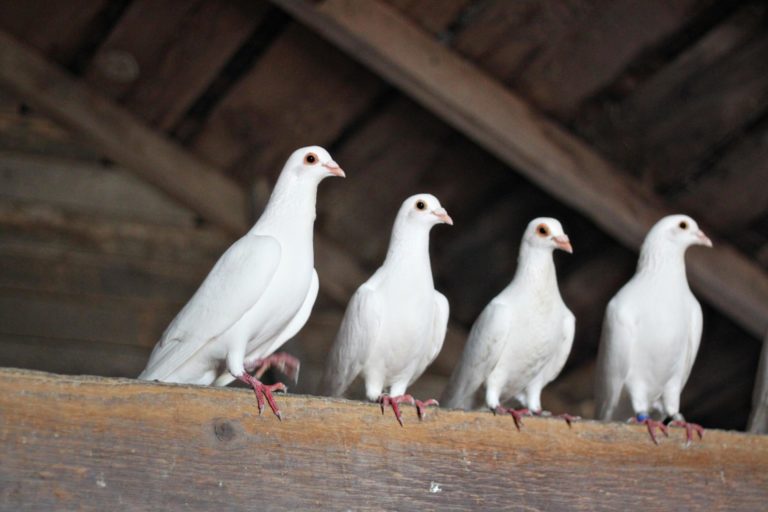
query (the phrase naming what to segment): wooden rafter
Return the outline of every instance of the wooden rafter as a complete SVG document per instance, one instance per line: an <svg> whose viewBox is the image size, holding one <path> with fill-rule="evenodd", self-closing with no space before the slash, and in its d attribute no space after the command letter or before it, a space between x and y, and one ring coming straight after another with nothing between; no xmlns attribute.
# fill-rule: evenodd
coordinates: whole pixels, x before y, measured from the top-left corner
<svg viewBox="0 0 768 512"><path fill-rule="evenodd" d="M562 201L578 209L622 243L637 249L651 224L671 210L660 198L646 191L584 142L552 122L502 85L450 50L391 8L378 1L360 3L353 0L327 0L318 4L299 0L272 0L277 4L348 53L370 67L445 120ZM748 259L725 243L717 242L714 251L694 250L689 256L689 272L693 286L709 301L755 335L762 336L768 326L768 276Z"/></svg>

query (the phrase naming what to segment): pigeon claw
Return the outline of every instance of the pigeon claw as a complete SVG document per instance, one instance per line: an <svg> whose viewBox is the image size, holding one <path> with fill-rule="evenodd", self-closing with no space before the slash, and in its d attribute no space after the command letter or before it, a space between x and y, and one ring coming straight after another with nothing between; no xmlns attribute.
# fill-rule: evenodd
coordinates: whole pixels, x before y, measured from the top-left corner
<svg viewBox="0 0 768 512"><path fill-rule="evenodd" d="M246 373L237 378L251 386L256 396L259 414L261 416L266 402L277 418L282 422L282 414L273 396L273 392L279 391L286 392L288 388L282 383L278 383L270 385L266 385L261 382L255 377Z"/></svg>
<svg viewBox="0 0 768 512"><path fill-rule="evenodd" d="M509 414L513 417L514 423L519 432L523 424L523 417L532 415L531 411L527 408L519 409L509 408L505 408L501 406L497 406L494 410L494 414Z"/></svg>
<svg viewBox="0 0 768 512"><path fill-rule="evenodd" d="M300 361L296 358L286 353L277 353L265 358L256 360L250 363L246 362L245 369L251 371L255 370L254 376L258 379L261 379L265 372L271 368L275 368L295 382L293 383L298 383L300 367Z"/></svg>
<svg viewBox="0 0 768 512"><path fill-rule="evenodd" d="M668 437L668 431L667 427L663 422L654 420L648 417L644 417L643 419L633 418L631 420L632 423L646 425L649 435L654 444L658 445L658 441L656 435L656 429L660 430L663 433L665 437Z"/></svg>
<svg viewBox="0 0 768 512"><path fill-rule="evenodd" d="M439 406L439 402L434 399L429 399L425 401L415 400L415 404L417 411L418 416L421 421L424 417L426 417L426 408L430 406Z"/></svg>
<svg viewBox="0 0 768 512"><path fill-rule="evenodd" d="M692 442L694 432L699 436L699 440L703 440L704 430L702 426L698 424L685 422L685 421L676 420L669 423L669 426L676 427L680 427L685 428L686 432L686 446Z"/></svg>
<svg viewBox="0 0 768 512"><path fill-rule="evenodd" d="M404 425L399 405L401 403L407 403L412 405L416 404L414 398L408 394L396 396L391 396L387 394L383 394L378 399L383 415L385 406L391 406L397 420L402 428Z"/></svg>
<svg viewBox="0 0 768 512"><path fill-rule="evenodd" d="M552 417L563 419L565 421L569 428L572 428L572 422L583 419L579 416L574 416L567 413L557 415ZM533 415L538 416L553 416L547 411L540 411L542 410L533 412Z"/></svg>
<svg viewBox="0 0 768 512"><path fill-rule="evenodd" d="M567 413L562 413L564 414L557 415L556 417L564 420L570 429L571 427L572 429L572 424L574 421L578 421L582 419L580 416L574 416Z"/></svg>

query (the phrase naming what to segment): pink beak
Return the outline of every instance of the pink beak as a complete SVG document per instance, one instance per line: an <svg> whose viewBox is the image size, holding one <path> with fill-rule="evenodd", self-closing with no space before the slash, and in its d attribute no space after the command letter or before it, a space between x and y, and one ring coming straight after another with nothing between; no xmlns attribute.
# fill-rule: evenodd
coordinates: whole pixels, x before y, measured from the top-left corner
<svg viewBox="0 0 768 512"><path fill-rule="evenodd" d="M699 230L696 234L700 244L710 248L713 247L712 241L707 237L703 231Z"/></svg>
<svg viewBox="0 0 768 512"><path fill-rule="evenodd" d="M338 177L345 178L346 176L343 170L335 161L331 160L329 162L322 164L328 171L331 174Z"/></svg>
<svg viewBox="0 0 768 512"><path fill-rule="evenodd" d="M442 222L452 226L453 224L452 218L448 215L447 211L443 208L440 208L432 212L436 217L442 221Z"/></svg>
<svg viewBox="0 0 768 512"><path fill-rule="evenodd" d="M552 238L555 242L557 247L571 254L573 253L573 249L568 236L566 235L560 235Z"/></svg>

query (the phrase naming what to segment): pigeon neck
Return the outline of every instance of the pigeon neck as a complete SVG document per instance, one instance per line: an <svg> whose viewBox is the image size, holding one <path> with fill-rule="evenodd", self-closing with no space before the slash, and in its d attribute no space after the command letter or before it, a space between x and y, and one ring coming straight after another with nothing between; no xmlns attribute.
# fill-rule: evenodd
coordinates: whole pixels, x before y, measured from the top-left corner
<svg viewBox="0 0 768 512"><path fill-rule="evenodd" d="M644 243L641 250L638 262L637 275L643 275L660 277L665 279L674 278L680 278L686 281L685 256L685 248L651 243Z"/></svg>
<svg viewBox="0 0 768 512"><path fill-rule="evenodd" d="M421 225L410 225L403 222L396 221L392 234L386 258L383 266L388 267L394 266L417 270L421 272L426 268L428 276L431 276L431 268L429 254L429 229Z"/></svg>
<svg viewBox="0 0 768 512"><path fill-rule="evenodd" d="M263 213L259 220L251 231L258 233L279 229L282 233L303 232L308 230L311 235L316 214L316 204L317 184L308 179L300 180L294 176L283 173L278 180Z"/></svg>
<svg viewBox="0 0 768 512"><path fill-rule="evenodd" d="M527 283L535 284L547 287L557 287L556 271L552 255L552 249L548 248L534 247L528 244L523 243L520 249L517 268L513 282L516 281Z"/></svg>

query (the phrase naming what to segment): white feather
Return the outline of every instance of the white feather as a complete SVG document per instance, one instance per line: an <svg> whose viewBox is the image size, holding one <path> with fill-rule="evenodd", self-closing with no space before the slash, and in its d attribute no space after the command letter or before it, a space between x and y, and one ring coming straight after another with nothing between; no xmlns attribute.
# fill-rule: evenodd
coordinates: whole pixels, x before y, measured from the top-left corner
<svg viewBox="0 0 768 512"><path fill-rule="evenodd" d="M153 351L146 368L138 378L176 382L225 385L243 374L246 357L256 359L268 356L299 331L308 318L317 295L318 284L313 255L313 229L317 186L326 176L344 174L323 148L314 146L296 150L284 166L271 197L261 217L251 230L224 253L197 291L169 326Z"/></svg>
<svg viewBox="0 0 768 512"><path fill-rule="evenodd" d="M435 224L450 221L436 197L426 194L420 194L407 199L398 212L385 262L355 293L349 303L329 357L323 382L323 393L334 396L341 395L358 375L362 374L365 380L367 397L374 401L388 388L391 395L402 395L436 357L442 346L447 327L449 308L447 299L434 290L428 249L430 228ZM416 208L422 202L424 208Z"/></svg>
<svg viewBox="0 0 768 512"><path fill-rule="evenodd" d="M575 330L575 318L562 301L558 288L552 252L557 247L566 248L563 241L567 240L558 221L550 218L533 219L526 229L521 246L516 274L510 284L488 304L474 324L460 362L453 374L442 400L444 406L471 409L477 391L484 385L486 394L485 403L492 409L514 397L524 406L536 411L541 409L540 398L541 390L560 373L570 352ZM546 235L538 231L542 225L546 225Z"/></svg>
<svg viewBox="0 0 768 512"><path fill-rule="evenodd" d="M599 351L596 384L596 412L599 419L623 420L632 415L657 413L664 417L681 418L679 408L680 394L690 374L699 346L702 330L702 315L700 305L691 292L686 278L684 256L686 249L693 244L711 245L692 219L681 214L663 218L652 228L642 246L637 271L633 277L609 303L605 317Z"/></svg>

